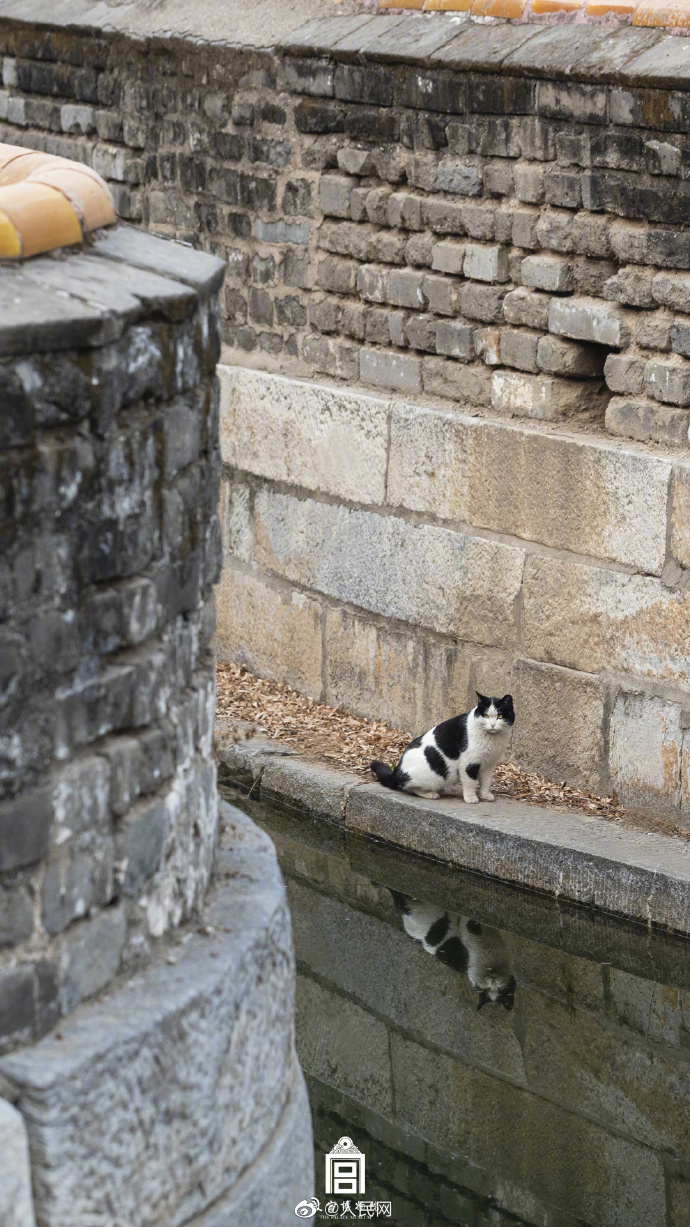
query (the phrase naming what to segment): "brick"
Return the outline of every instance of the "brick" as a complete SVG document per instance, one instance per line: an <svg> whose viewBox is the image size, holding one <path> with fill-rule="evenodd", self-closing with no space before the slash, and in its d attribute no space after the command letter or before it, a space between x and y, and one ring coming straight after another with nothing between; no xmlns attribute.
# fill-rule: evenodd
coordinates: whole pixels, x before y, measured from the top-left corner
<svg viewBox="0 0 690 1227"><path fill-rule="evenodd" d="M335 71L334 84L335 97L341 100L363 103L368 103L383 107L389 107L393 99L393 75L383 67L368 64L364 66L353 64L338 64Z"/></svg>
<svg viewBox="0 0 690 1227"><path fill-rule="evenodd" d="M432 250L432 268L438 271L453 274L462 275L467 243L448 240L434 243Z"/></svg>
<svg viewBox="0 0 690 1227"><path fill-rule="evenodd" d="M573 250L573 231L574 227L573 214L569 211L548 208L542 211L535 232L540 245L545 248L566 253Z"/></svg>
<svg viewBox="0 0 690 1227"><path fill-rule="evenodd" d="M540 217L540 212L536 209L525 209L515 208L512 213L513 222L512 229L512 242L514 246L529 249L534 249L540 245L536 236L536 227Z"/></svg>
<svg viewBox="0 0 690 1227"><path fill-rule="evenodd" d="M470 76L468 89L471 110L475 112L517 115L530 114L534 109L535 86L534 82L524 77L515 77L504 75L483 74Z"/></svg>
<svg viewBox="0 0 690 1227"><path fill-rule="evenodd" d="M681 358L665 361L652 360L646 363L644 370L645 386L647 394L664 403L680 406L690 406L690 363L686 362Z"/></svg>
<svg viewBox="0 0 690 1227"><path fill-rule="evenodd" d="M317 283L322 289L339 294L350 294L355 292L358 266L356 262L336 257L326 257L319 262L317 269Z"/></svg>
<svg viewBox="0 0 690 1227"><path fill-rule="evenodd" d="M289 88L294 92L319 97L334 97L334 66L326 59L321 59L285 57L283 64Z"/></svg>
<svg viewBox="0 0 690 1227"><path fill-rule="evenodd" d="M561 257L550 255L536 255L527 257L521 261L521 276L523 285L532 288L557 293L566 293L572 289L572 270L570 262Z"/></svg>
<svg viewBox="0 0 690 1227"><path fill-rule="evenodd" d="M626 354L609 354L606 359L604 367L604 373L608 387L612 392L620 393L641 394L644 389L644 372L645 362L643 357Z"/></svg>
<svg viewBox="0 0 690 1227"><path fill-rule="evenodd" d="M405 192L396 192L389 196L387 202L387 220L389 225L396 228L411 230L423 230L422 213L422 198Z"/></svg>
<svg viewBox="0 0 690 1227"><path fill-rule="evenodd" d="M655 300L652 291L653 270L630 266L620 270L606 281L603 288L603 294L605 298L628 306L649 308L655 306Z"/></svg>
<svg viewBox="0 0 690 1227"><path fill-rule="evenodd" d="M467 196L477 196L481 194L482 187L481 166L477 160L469 159L461 159L446 157L440 161L436 176L436 188L441 191Z"/></svg>
<svg viewBox="0 0 690 1227"><path fill-rule="evenodd" d="M552 299L549 309L549 331L577 340L585 340L623 349L630 342L630 328L624 312L616 307L605 304L596 299L574 298L567 299Z"/></svg>
<svg viewBox="0 0 690 1227"><path fill-rule="evenodd" d="M432 255L434 243L434 237L427 233L412 235L406 242L405 250L406 262L414 267L421 266L431 266L432 262Z"/></svg>
<svg viewBox="0 0 690 1227"><path fill-rule="evenodd" d="M490 403L491 391L491 373L484 365L476 363L468 366L461 366L444 358L424 358L422 362L422 375L424 391L429 394L449 398L458 403L473 407L486 406Z"/></svg>
<svg viewBox="0 0 690 1227"><path fill-rule="evenodd" d="M488 323L500 321L503 317L503 300L506 292L497 286L469 283L461 286L458 295L459 310L462 315Z"/></svg>
<svg viewBox="0 0 690 1227"><path fill-rule="evenodd" d="M6 968L0 971L0 1048L6 1048L9 1042L21 1041L26 1042L32 1038L35 1021L35 1006L34 1002L35 986L34 970L31 963L14 968Z"/></svg>
<svg viewBox="0 0 690 1227"><path fill-rule="evenodd" d="M62 970L63 976L60 995L62 1012L70 1012L83 1000L102 990L118 972L125 940L126 928L126 916L123 906L105 909L87 922L72 927L63 938Z"/></svg>
<svg viewBox="0 0 690 1227"><path fill-rule="evenodd" d="M689 440L690 418L686 409L672 408L641 396L613 396L606 409L605 421L606 427L610 433L644 442L656 442L671 447L687 447Z"/></svg>
<svg viewBox="0 0 690 1227"><path fill-rule="evenodd" d="M537 362L540 370L557 375L570 376L599 377L603 374L605 353L600 347L583 344L549 335L539 338L537 353Z"/></svg>
<svg viewBox="0 0 690 1227"><path fill-rule="evenodd" d="M645 141L644 147L646 155L646 166L649 173L658 175L671 176L679 175L681 170L682 158L681 150L676 146L668 142L663 142L656 140Z"/></svg>
<svg viewBox="0 0 690 1227"><path fill-rule="evenodd" d="M365 339L372 344L387 346L390 338L389 325L390 313L384 309L376 308L370 308L366 310L364 322Z"/></svg>
<svg viewBox="0 0 690 1227"><path fill-rule="evenodd" d="M544 194L546 203L554 206L577 209L582 203L581 177L579 170L569 170L557 167L552 167L545 173Z"/></svg>
<svg viewBox="0 0 690 1227"><path fill-rule="evenodd" d="M358 268L356 283L357 291L366 301L381 303L388 301L388 286L390 273L388 269L372 265L363 265ZM420 301L413 305L424 305Z"/></svg>
<svg viewBox="0 0 690 1227"><path fill-rule="evenodd" d="M536 293L521 287L506 294L503 304L503 310L506 321L512 324L526 326L545 330L548 326L548 315L551 298L545 294Z"/></svg>
<svg viewBox="0 0 690 1227"><path fill-rule="evenodd" d="M78 132L84 134L92 133L96 129L95 113L92 107L69 104L65 104L60 109L60 125L63 132L69 133Z"/></svg>
<svg viewBox="0 0 690 1227"><path fill-rule="evenodd" d="M338 302L331 299L320 299L312 297L309 302L308 315L310 324L322 333L334 333L339 331L340 325L340 306Z"/></svg>
<svg viewBox="0 0 690 1227"><path fill-rule="evenodd" d="M495 236L495 224L498 211L492 203L468 201L461 206L463 219L468 236L483 241L491 241Z"/></svg>
<svg viewBox="0 0 690 1227"><path fill-rule="evenodd" d="M496 327L475 328L473 339L476 356L489 366L495 366L500 364L500 332Z"/></svg>
<svg viewBox="0 0 690 1227"><path fill-rule="evenodd" d="M462 114L465 110L465 79L460 75L436 68L430 71L421 69L409 70L405 73L402 90L402 104L413 108L446 114Z"/></svg>
<svg viewBox="0 0 690 1227"><path fill-rule="evenodd" d="M437 324L436 333L436 349L438 354L469 361L474 357L473 329L467 324L457 321L441 321Z"/></svg>
<svg viewBox="0 0 690 1227"><path fill-rule="evenodd" d="M406 331L406 325L408 317L408 313L401 310L388 313L388 326L390 341L393 346L400 348L406 348L408 343Z"/></svg>
<svg viewBox="0 0 690 1227"><path fill-rule="evenodd" d="M421 360L412 356L364 348L360 352L360 376L363 382L377 386L408 393L421 392Z"/></svg>
<svg viewBox="0 0 690 1227"><path fill-rule="evenodd" d="M683 319L675 319L671 322L670 333L670 344L674 352L690 358L690 321Z"/></svg>
<svg viewBox="0 0 690 1227"><path fill-rule="evenodd" d="M521 372L497 370L493 373L491 400L492 407L496 412L509 416L526 417L544 421L556 421L591 407L593 399L592 385L569 379L559 379L544 375L525 374Z"/></svg>
<svg viewBox="0 0 690 1227"><path fill-rule="evenodd" d="M506 196L512 196L514 189L514 170L512 165L503 159L484 165L483 175L484 189L489 195Z"/></svg>
<svg viewBox="0 0 690 1227"><path fill-rule="evenodd" d="M456 202L437 199L425 199L423 206L422 213L424 223L433 233L465 235L466 230L462 205Z"/></svg>
<svg viewBox="0 0 690 1227"><path fill-rule="evenodd" d="M537 343L539 339L537 335L533 333L510 329L504 329L500 335L500 360L504 365L526 371L536 372L538 368L537 363Z"/></svg>
<svg viewBox="0 0 690 1227"><path fill-rule="evenodd" d="M577 122L597 125L606 123L607 109L607 90L599 86L592 86L571 82L565 83L549 81L539 81L537 88L537 115L553 119L573 120Z"/></svg>
<svg viewBox="0 0 690 1227"><path fill-rule="evenodd" d="M33 902L27 889L21 886L0 888L0 948L17 945L32 934L34 927Z"/></svg>
<svg viewBox="0 0 690 1227"><path fill-rule="evenodd" d="M422 287L425 276L419 271L408 269L399 270L395 269L390 271L388 278L388 301L393 305L415 309L424 308L426 304Z"/></svg>
<svg viewBox="0 0 690 1227"><path fill-rule="evenodd" d="M36 863L46 856L49 848L49 834L53 811L50 787L46 786L25 792L14 799L0 804L0 871L5 871Z"/></svg>
<svg viewBox="0 0 690 1227"><path fill-rule="evenodd" d="M362 149L348 146L338 150L337 160L339 168L348 175L368 176L375 173L375 166L371 151L367 149Z"/></svg>
<svg viewBox="0 0 690 1227"><path fill-rule="evenodd" d="M331 174L326 174L321 177L319 185L319 197L321 209L324 215L346 218L350 218L350 194L355 182L349 177Z"/></svg>
<svg viewBox="0 0 690 1227"><path fill-rule="evenodd" d="M410 347L419 350L424 350L432 353L436 352L436 321L433 316L423 315L410 315L406 321L405 334Z"/></svg>
<svg viewBox="0 0 690 1227"><path fill-rule="evenodd" d="M592 257L605 258L611 256L612 250L610 235L611 220L604 215L597 215L582 211L575 216L572 223L571 236L572 250L580 254Z"/></svg>
<svg viewBox="0 0 690 1227"><path fill-rule="evenodd" d="M508 256L506 249L500 246L481 246L475 243L467 243L465 247L464 274L467 278L488 282L504 282L509 279Z"/></svg>
<svg viewBox="0 0 690 1227"><path fill-rule="evenodd" d="M517 199L525 203L540 204L544 201L544 168L539 164L518 163L514 168L515 192Z"/></svg>
<svg viewBox="0 0 690 1227"><path fill-rule="evenodd" d="M664 314L657 312L640 314L635 325L635 340L638 345L644 348L666 351L671 348L671 339L674 322Z"/></svg>
<svg viewBox="0 0 690 1227"><path fill-rule="evenodd" d="M651 278L651 295L654 302L639 304L652 306L656 303L670 307L675 310L685 313L690 313L690 275L679 273L659 273Z"/></svg>
<svg viewBox="0 0 690 1227"><path fill-rule="evenodd" d="M372 224L384 225L388 225L388 202L392 193L390 188L386 187L378 187L370 190L367 195L366 202L367 217Z"/></svg>
<svg viewBox="0 0 690 1227"><path fill-rule="evenodd" d="M426 275L423 280L422 287L422 292L427 304L428 310L434 313L444 315L455 315L457 307L457 283L448 277Z"/></svg>

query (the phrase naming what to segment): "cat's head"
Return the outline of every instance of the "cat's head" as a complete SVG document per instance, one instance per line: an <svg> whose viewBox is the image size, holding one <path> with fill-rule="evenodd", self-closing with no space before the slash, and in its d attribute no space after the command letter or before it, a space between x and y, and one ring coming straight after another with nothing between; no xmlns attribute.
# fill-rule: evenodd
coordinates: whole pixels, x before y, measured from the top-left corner
<svg viewBox="0 0 690 1227"><path fill-rule="evenodd" d="M516 985L516 979L512 974L504 984L498 984L494 983L481 989L479 996L478 1010L488 1003L493 1002L503 1005L505 1009L509 1011L513 1009Z"/></svg>
<svg viewBox="0 0 690 1227"><path fill-rule="evenodd" d="M484 696L477 691L477 704L474 710L475 719L479 721L485 731L489 733L498 733L510 729L514 723L515 718L512 695L508 694L501 698Z"/></svg>

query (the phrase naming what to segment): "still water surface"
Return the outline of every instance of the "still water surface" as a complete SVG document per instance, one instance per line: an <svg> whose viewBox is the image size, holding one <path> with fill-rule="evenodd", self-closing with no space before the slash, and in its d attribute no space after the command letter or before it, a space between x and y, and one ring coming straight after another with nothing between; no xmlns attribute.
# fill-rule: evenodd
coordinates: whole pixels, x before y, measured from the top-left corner
<svg viewBox="0 0 690 1227"><path fill-rule="evenodd" d="M526 1223L554 1227L690 1227L690 943L676 936L654 932L351 837L321 821L258 805L228 793L273 837L289 895L298 970L296 1022L297 1048L310 1090L315 1132L317 1195L324 1206L325 1153L347 1134L366 1155L366 1202L391 1201L392 1217L372 1220L403 1227ZM418 938L435 926L427 945L440 946L437 958Z"/></svg>

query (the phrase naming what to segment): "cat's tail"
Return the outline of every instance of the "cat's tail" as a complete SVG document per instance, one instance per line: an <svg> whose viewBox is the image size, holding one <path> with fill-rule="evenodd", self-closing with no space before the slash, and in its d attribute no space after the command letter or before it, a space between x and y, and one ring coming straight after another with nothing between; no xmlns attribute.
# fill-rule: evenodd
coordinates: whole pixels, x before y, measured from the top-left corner
<svg viewBox="0 0 690 1227"><path fill-rule="evenodd" d="M397 766L394 770L388 765L380 761L371 761L370 768L377 779L383 786L396 790L400 788Z"/></svg>

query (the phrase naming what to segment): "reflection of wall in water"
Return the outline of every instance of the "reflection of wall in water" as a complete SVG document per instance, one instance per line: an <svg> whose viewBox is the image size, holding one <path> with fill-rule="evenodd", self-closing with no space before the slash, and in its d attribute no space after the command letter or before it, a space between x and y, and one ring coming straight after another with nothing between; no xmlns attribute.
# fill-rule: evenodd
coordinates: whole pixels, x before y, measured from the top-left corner
<svg viewBox="0 0 690 1227"><path fill-rule="evenodd" d="M313 828L271 825L287 881L298 963L297 1044L318 1112L331 1112L357 1141L357 1126L453 1186L491 1199L526 1223L590 1224L596 1227L688 1227L690 1200L690 965L685 942L639 930L487 882L370 846L345 858L339 835L331 830L318 846ZM507 899L515 910L507 939L517 984L514 1009L478 1008L478 993L465 975L431 957L403 931L390 889L371 884L372 873L408 895L421 894L444 910L508 929ZM647 979L654 966L665 968L666 985ZM351 861L366 868L366 876L351 869Z"/></svg>

